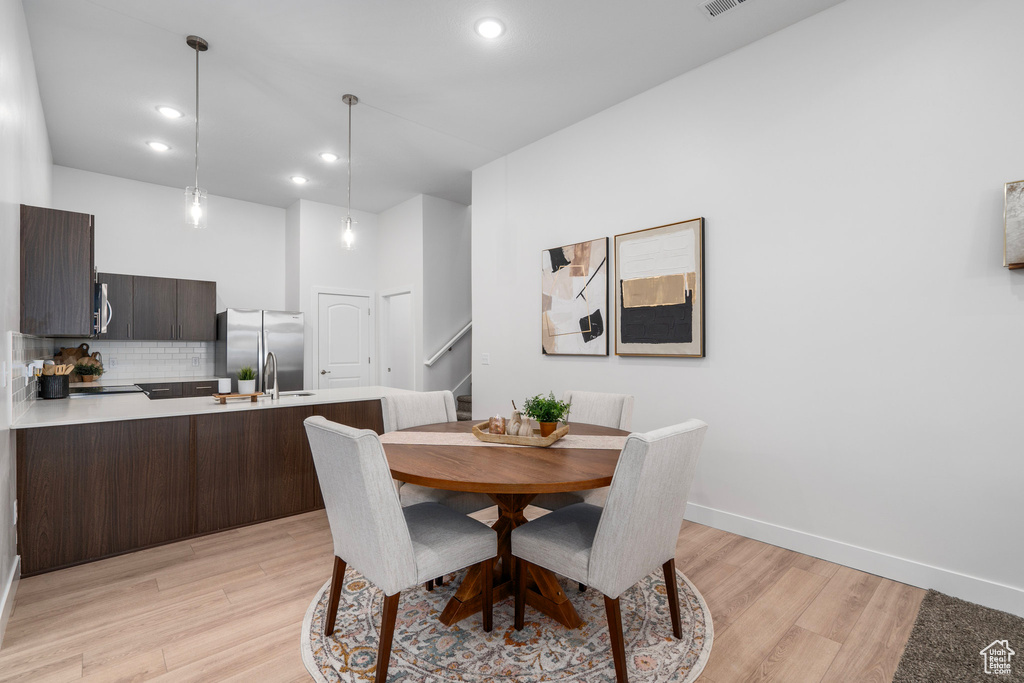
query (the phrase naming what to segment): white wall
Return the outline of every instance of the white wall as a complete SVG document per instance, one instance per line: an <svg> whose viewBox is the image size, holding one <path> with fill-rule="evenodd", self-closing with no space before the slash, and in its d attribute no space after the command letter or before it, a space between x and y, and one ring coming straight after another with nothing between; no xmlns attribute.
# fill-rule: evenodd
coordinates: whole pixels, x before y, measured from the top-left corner
<svg viewBox="0 0 1024 683"><path fill-rule="evenodd" d="M470 208L464 205L431 196L423 196L423 338L424 352L427 357L435 353L472 319L471 237ZM425 373L424 390L451 390L461 385L469 373L471 365L472 333L464 337Z"/></svg>
<svg viewBox="0 0 1024 683"><path fill-rule="evenodd" d="M424 390L423 301L423 229L424 195L419 195L379 214L379 231L381 248L378 255L377 271L379 291L385 293L408 289L412 292L413 377L415 390Z"/></svg>
<svg viewBox="0 0 1024 683"><path fill-rule="evenodd" d="M11 390L11 331L18 331L20 324L20 203L49 206L51 198L51 158L49 142L35 75L34 63L22 5L19 0L0 0L0 142L0 282L0 319L4 332L0 337L0 357L7 365L7 375L0 390L0 644L13 603L14 589L19 572L16 554L16 537L13 512L16 487L14 434L10 430Z"/></svg>
<svg viewBox="0 0 1024 683"><path fill-rule="evenodd" d="M298 310L305 313L305 388L314 388L318 385L317 374L317 308L314 296L317 291L368 291L372 294L377 288L376 268L378 244L377 215L354 210L352 214L356 235L355 250L344 250L340 237L342 224L347 214L346 208L301 199L288 209L289 240L295 241L294 230L298 231L298 258L290 251L283 264L288 268L287 279L297 281ZM279 265L284 254L279 254ZM297 273L291 270L297 264Z"/></svg>
<svg viewBox="0 0 1024 683"><path fill-rule="evenodd" d="M1023 419L1024 273L1002 269L1002 183L1024 177L1024 137L1019 134L1024 95L1013 72L1024 60L1024 4L1016 0L850 0L572 126L473 173L474 413L482 418L533 392L574 388L635 393L635 429L646 430L694 416L711 424L687 515L699 521L1024 615ZM543 357L539 351L540 251L545 248L697 217L706 216L707 359Z"/></svg>
<svg viewBox="0 0 1024 683"><path fill-rule="evenodd" d="M130 274L217 281L218 310L233 308L280 309L285 305L285 209L216 196L209 196L209 222L206 230L188 229L184 223L184 188L168 187L54 165L53 195L55 208L93 214L95 218L95 260L98 271Z"/></svg>

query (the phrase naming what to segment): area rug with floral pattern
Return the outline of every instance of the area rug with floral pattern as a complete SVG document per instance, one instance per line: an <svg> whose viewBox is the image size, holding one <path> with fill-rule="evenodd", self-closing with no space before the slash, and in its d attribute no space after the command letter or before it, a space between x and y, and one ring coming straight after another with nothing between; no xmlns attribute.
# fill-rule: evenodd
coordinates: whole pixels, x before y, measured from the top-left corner
<svg viewBox="0 0 1024 683"><path fill-rule="evenodd" d="M470 617L449 628L437 619L461 580L462 574L429 592L422 585L401 594L388 675L388 682L415 683L479 683L483 681L589 683L613 682L615 678L603 598L597 590L578 591L576 583L563 579L563 587L584 623L579 629L568 629L527 605L525 628L521 631L513 630L514 603L510 597L494 606L492 633L485 633L479 616ZM630 682L689 683L697 678L709 658L713 639L712 619L703 597L682 573L677 572L683 639L673 639L663 574L658 570L624 593L620 600L628 673ZM346 573L333 637L326 637L323 632L330 582L324 583L305 614L300 641L302 658L313 679L322 683L373 681L384 594L351 568Z"/></svg>

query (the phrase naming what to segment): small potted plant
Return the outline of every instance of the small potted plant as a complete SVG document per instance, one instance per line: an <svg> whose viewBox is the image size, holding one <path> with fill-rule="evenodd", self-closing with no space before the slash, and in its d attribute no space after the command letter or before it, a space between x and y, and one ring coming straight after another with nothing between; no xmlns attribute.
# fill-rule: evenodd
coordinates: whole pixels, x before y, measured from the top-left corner
<svg viewBox="0 0 1024 683"><path fill-rule="evenodd" d="M563 420L568 416L570 409L570 404L556 399L553 392L549 392L549 396L546 398L539 394L525 401L523 414L537 421L540 426L541 436L547 437L557 428L558 422Z"/></svg>
<svg viewBox="0 0 1024 683"><path fill-rule="evenodd" d="M238 372L238 394L253 394L256 390L256 377L255 370L250 366L247 365L240 368Z"/></svg>
<svg viewBox="0 0 1024 683"><path fill-rule="evenodd" d="M91 382L95 380L104 373L104 368L96 361L90 358L87 358L75 364L74 372L79 375L83 382Z"/></svg>

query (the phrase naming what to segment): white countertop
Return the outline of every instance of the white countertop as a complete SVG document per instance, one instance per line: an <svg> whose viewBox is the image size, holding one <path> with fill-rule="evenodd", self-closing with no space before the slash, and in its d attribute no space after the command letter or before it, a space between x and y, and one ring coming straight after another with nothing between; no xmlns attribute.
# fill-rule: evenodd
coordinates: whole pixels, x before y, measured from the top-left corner
<svg viewBox="0 0 1024 683"><path fill-rule="evenodd" d="M31 407L10 426L17 429L116 421L218 413L370 400L378 400L385 395L411 393L406 390L379 386L314 390L307 396L283 396L279 399L261 398L255 403L247 399L233 399L222 405L209 396L201 397L151 400L143 393L108 395L74 399L34 400Z"/></svg>
<svg viewBox="0 0 1024 683"><path fill-rule="evenodd" d="M99 379L86 383L80 382L70 385L75 387L86 386L130 386L140 384L174 383L179 382L204 382L208 381L215 382L220 378L207 376L189 377L168 377L141 379L134 380L130 379L117 379L105 378L101 376Z"/></svg>

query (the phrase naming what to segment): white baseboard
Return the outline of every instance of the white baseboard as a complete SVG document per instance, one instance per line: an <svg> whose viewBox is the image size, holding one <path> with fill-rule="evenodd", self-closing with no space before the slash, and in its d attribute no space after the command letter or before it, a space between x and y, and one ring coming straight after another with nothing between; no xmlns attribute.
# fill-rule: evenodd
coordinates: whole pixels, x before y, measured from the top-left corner
<svg viewBox="0 0 1024 683"><path fill-rule="evenodd" d="M977 577L964 574L792 529L693 503L688 503L685 519L691 521L850 567L914 586L933 589L965 600L1024 617L1024 590Z"/></svg>
<svg viewBox="0 0 1024 683"><path fill-rule="evenodd" d="M20 581L20 554L15 559L10 575L0 600L0 649L2 649L5 630L14 607L14 603L18 585Z"/></svg>

